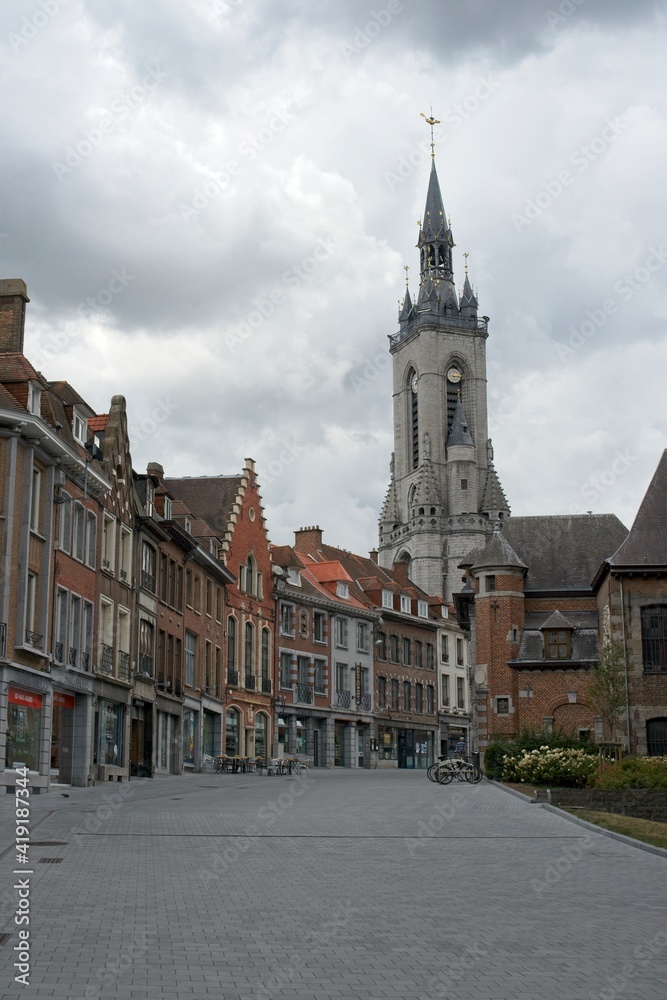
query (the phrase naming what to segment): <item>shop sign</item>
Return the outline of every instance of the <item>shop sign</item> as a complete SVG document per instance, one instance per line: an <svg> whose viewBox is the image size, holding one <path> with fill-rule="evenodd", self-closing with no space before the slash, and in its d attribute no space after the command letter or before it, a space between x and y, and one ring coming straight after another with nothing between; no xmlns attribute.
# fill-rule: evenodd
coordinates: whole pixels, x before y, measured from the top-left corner
<svg viewBox="0 0 667 1000"><path fill-rule="evenodd" d="M74 709L75 705L75 700L73 696L56 691L54 691L53 696L54 705L70 709Z"/></svg>
<svg viewBox="0 0 667 1000"><path fill-rule="evenodd" d="M42 705L42 695L23 691L17 689L9 688L8 693L8 701L11 703L21 705L35 709L41 709Z"/></svg>

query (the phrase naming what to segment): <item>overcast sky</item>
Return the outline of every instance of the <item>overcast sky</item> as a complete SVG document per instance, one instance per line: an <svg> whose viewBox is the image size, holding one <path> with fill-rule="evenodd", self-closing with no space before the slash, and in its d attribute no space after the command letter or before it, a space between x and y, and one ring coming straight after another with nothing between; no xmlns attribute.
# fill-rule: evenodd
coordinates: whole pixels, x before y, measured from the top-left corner
<svg viewBox="0 0 667 1000"><path fill-rule="evenodd" d="M0 276L25 279L30 296L25 353L49 379L65 378L101 413L116 392L127 397L134 466L160 461L168 476L237 474L248 455L256 460L272 541L290 542L294 528L318 522L329 542L364 553L377 542L377 519L388 481L392 436L391 384L387 337L394 332L408 264L412 293L417 290L417 221L423 210L429 171L428 131L420 111L440 118L436 158L445 206L453 227L457 286L463 284L465 251L482 313L491 317L488 350L490 428L497 468L514 514L614 512L629 526L667 442L667 224L667 2L637 0L376 0L4 0L0 9L2 59Z"/></svg>

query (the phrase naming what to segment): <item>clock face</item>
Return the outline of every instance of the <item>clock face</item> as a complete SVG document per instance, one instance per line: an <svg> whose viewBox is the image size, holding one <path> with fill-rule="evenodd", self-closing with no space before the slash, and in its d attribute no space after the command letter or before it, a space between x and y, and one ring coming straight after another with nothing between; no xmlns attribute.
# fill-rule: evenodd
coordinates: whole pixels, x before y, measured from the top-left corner
<svg viewBox="0 0 667 1000"><path fill-rule="evenodd" d="M460 371L455 367L448 369L447 376L448 381L455 384L461 381L462 375Z"/></svg>
<svg viewBox="0 0 667 1000"><path fill-rule="evenodd" d="M418 377L415 372L412 377L410 382L410 386L413 393L417 392Z"/></svg>

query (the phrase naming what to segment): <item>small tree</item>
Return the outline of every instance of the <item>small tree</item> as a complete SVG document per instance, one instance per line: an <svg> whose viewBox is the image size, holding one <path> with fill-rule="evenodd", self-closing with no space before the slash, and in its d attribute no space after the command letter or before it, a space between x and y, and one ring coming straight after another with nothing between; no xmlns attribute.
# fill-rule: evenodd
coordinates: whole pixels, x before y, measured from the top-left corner
<svg viewBox="0 0 667 1000"><path fill-rule="evenodd" d="M601 649L598 663L594 671L593 678L587 693L588 699L601 717L603 725L603 739L607 731L612 742L616 725L626 706L626 657L621 643L612 639L607 639Z"/></svg>

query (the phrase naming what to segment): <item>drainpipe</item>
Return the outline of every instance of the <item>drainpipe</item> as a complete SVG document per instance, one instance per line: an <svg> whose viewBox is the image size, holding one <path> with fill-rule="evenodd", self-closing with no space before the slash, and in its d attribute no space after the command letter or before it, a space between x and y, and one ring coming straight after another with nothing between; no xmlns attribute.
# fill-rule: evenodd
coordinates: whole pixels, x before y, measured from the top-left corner
<svg viewBox="0 0 667 1000"><path fill-rule="evenodd" d="M627 747L629 753L631 750L631 734L630 717L629 694L628 671L627 648L625 622L624 596L622 577L619 575L621 607L622 631L622 639L624 659L625 692L626 698L626 717L627 739Z"/></svg>

